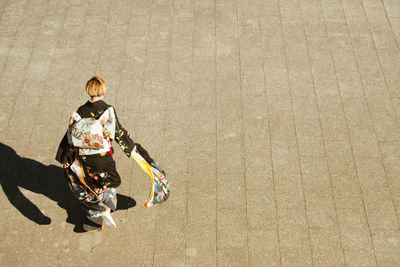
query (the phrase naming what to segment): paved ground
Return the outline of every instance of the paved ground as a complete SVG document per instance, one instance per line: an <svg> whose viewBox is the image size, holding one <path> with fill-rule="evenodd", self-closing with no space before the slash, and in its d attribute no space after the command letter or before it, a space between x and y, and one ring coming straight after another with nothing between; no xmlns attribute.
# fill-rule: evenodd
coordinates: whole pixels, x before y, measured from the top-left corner
<svg viewBox="0 0 400 267"><path fill-rule="evenodd" d="M178 266L271 266L275 265L294 266L397 266L400 262L400 0L161 0L109 1L59 0L4 1L0 3L0 141L2 165L0 203L0 265L49 266L57 265ZM134 162L117 153L118 168L124 180L119 193L138 202L135 207L119 211L114 215L119 229L85 234L73 232L79 216L78 207L65 186L61 169L54 159L57 146L65 130L69 114L86 100L84 84L94 74L102 75L109 83L106 101L115 105L123 125L131 130L136 141L142 143L167 171L172 193L167 203L156 207L144 208L150 182Z"/></svg>

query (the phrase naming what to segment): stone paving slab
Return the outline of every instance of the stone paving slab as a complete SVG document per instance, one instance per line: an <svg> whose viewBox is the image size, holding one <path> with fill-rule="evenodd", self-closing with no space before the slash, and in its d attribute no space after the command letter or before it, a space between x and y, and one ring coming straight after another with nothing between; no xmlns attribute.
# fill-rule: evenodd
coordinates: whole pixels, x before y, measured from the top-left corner
<svg viewBox="0 0 400 267"><path fill-rule="evenodd" d="M0 1L0 145L1 149L0 236L0 266L68 265L73 266L106 264L126 266L400 266L400 0L151 0L89 0L32 0L10 1ZM123 180L118 192L137 201L134 207L117 211L114 216L119 228L93 233L76 233L77 225L82 216L63 179L63 173L54 156L71 112L86 101L84 83L94 74L103 76L109 84L106 101L116 106L121 122L166 170L172 191L170 199L165 204L149 208L141 206L147 198L149 182L145 174L119 151L115 155L118 169Z"/></svg>

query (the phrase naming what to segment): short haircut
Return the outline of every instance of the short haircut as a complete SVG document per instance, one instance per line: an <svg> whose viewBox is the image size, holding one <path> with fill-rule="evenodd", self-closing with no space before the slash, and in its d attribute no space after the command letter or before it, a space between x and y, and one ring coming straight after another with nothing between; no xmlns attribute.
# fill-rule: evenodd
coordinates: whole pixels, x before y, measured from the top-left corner
<svg viewBox="0 0 400 267"><path fill-rule="evenodd" d="M86 87L86 91L88 95L92 97L101 96L105 95L107 87L107 85L104 79L99 76L94 76L89 80L87 82Z"/></svg>

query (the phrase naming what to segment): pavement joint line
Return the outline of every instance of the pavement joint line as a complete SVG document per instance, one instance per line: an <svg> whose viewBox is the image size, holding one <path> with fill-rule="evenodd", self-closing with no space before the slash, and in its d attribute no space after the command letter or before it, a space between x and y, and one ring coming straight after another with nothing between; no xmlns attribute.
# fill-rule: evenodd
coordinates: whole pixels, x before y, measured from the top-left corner
<svg viewBox="0 0 400 267"><path fill-rule="evenodd" d="M302 198L304 209L304 214L305 216L308 240L308 245L310 250L311 256L311 265L314 265L313 251L310 232L309 220L307 212L307 206L306 202L303 177L301 164L300 157L298 137L296 125L295 112L293 106L293 98L292 89L290 85L289 74L289 68L287 54L287 49L286 51L287 46L286 44L287 42L285 33L283 31L283 25L281 9L279 9L279 15L281 23L281 34L283 39L284 49L284 53L286 72L286 76L289 81L289 91L290 99L291 113L294 124L294 130L296 146L296 160L298 163L300 173L300 180L302 188L301 187L302 194ZM279 1L279 5L281 8L281 0L277 0ZM301 13L300 16L301 18Z"/></svg>
<svg viewBox="0 0 400 267"><path fill-rule="evenodd" d="M242 155L241 155L243 167L244 187L245 192L246 220L246 230L247 260L246 264L251 265L250 257L249 240L249 226L248 205L248 201L247 203L248 197L247 183L246 164L245 151L244 134L244 127L243 104L243 94L242 81L241 58L240 34L239 11L239 0L236 0L236 23L237 39L238 53L237 58L238 56L238 72L239 78L240 98L241 108L240 106L241 128L241 134L240 132L241 140L241 151Z"/></svg>
<svg viewBox="0 0 400 267"><path fill-rule="evenodd" d="M390 98L391 102L391 106L392 112L394 109L393 98L390 93L388 84L387 80L382 63L381 57L380 57L378 48L377 48L375 40L367 14L365 10L364 0L361 0L360 3L362 7L363 11L363 13L367 21L370 37L372 41L373 47L374 45L375 54L379 62L380 71L382 72L385 84L386 90ZM384 4L381 0L383 6L385 10L386 17L389 22L391 26L390 21L386 13L386 9ZM398 127L400 127L400 122L399 118L395 115L396 118ZM346 18L345 16L347 29L349 30L349 28L347 22L347 16ZM399 51L399 44L397 43L397 39L395 38L397 45L398 50L396 51ZM392 27L391 28L392 33L394 37L394 35ZM358 68L358 61L356 59L357 64ZM365 88L363 87L363 88L365 92ZM342 7L343 9L343 4ZM398 217L400 216L399 214Z"/></svg>
<svg viewBox="0 0 400 267"><path fill-rule="evenodd" d="M363 204L364 217L366 221L368 227L370 238L370 244L372 248L374 255L375 264L378 264L375 248L373 240L374 240L371 229L370 224L368 220L368 215L366 206L363 194L362 186L360 180L358 171L356 165L355 155L354 150L354 146L352 141L351 138L349 140L352 157L352 159L354 166L355 171L357 178L358 186L361 196L362 206ZM337 87L338 89L339 87L339 92L340 100L342 108L346 123L347 131L350 134L349 124L348 121L344 107L343 102L343 98L342 94L338 80L334 57L333 58L331 47L328 47L328 48L335 72ZM345 14L341 0L340 2L341 6L344 15L345 21L346 19ZM330 40L329 33L328 31L328 40ZM347 22L346 20L346 22L347 29L348 29Z"/></svg>
<svg viewBox="0 0 400 267"><path fill-rule="evenodd" d="M218 174L218 121L218 91L217 84L218 58L217 53L218 49L217 44L217 1L219 0L214 0L214 66L215 64L214 71L214 86L215 104L214 108L215 114L215 132L216 130L215 139L215 159L216 163L215 174L216 181L215 186L216 197L215 206L215 240L216 238L215 247L215 257L216 265L219 266L218 253L218 218L217 214L218 210L218 184L217 180Z"/></svg>
<svg viewBox="0 0 400 267"><path fill-rule="evenodd" d="M8 49L7 57L5 61L2 69L0 75L0 81L3 77L3 75L5 68L6 70L7 65L12 49L13 45L16 41L16 38L19 30L23 24L23 19L21 18L17 27L17 29L13 35L13 38L12 45L9 46L9 51ZM8 126L14 113L15 107L18 97L18 92L17 95L13 98L15 98L13 102L13 108L7 124L7 128ZM19 86L22 86L22 82L21 80L21 85ZM3 15L3 13L1 17L2 19ZM26 3L25 4L26 6ZM29 67L29 64L28 65Z"/></svg>
<svg viewBox="0 0 400 267"><path fill-rule="evenodd" d="M384 7L385 15L386 18L389 24L392 35L393 36L397 46L397 50L399 50L400 49L400 45L393 30L393 27L389 16L387 12L387 7L386 9L385 1L381 0L382 6Z"/></svg>
<svg viewBox="0 0 400 267"><path fill-rule="evenodd" d="M332 175L330 170L329 163L327 157L327 152L324 134L321 121L321 116L317 93L315 85L315 80L313 71L311 71L312 83L313 87L314 99L318 112L318 120L321 134L323 142L324 155L326 159L326 166L328 173L329 177L330 189L330 198L334 207L335 215L335 220L336 226L335 228L339 234L340 246L344 263L346 264L346 259L344 250L343 245L342 234L340 230L339 222L336 203L334 197L334 191L332 181ZM309 44L308 37L304 28L304 21L302 19L303 31L306 45L307 53L308 64L311 70L312 68L311 64L310 49ZM322 5L319 1L319 7L321 11L321 16L322 20L325 20ZM324 22L324 31L327 37L329 36L327 28ZM302 7L300 2L299 5L300 10L301 16L303 18Z"/></svg>
<svg viewBox="0 0 400 267"><path fill-rule="evenodd" d="M269 140L269 151L271 159L271 168L272 180L272 184L274 195L274 208L275 214L276 232L278 245L279 261L279 262L282 267L282 255L280 243L279 227L277 207L277 199L276 194L275 183L274 166L272 158L272 139L270 125L271 125L270 118L270 111L268 105L266 105L267 115L268 134ZM268 103L268 99L269 99L267 92L266 76L265 67L265 61L264 56L262 60L263 65L262 68L263 72L264 94L265 103ZM260 22L260 18L258 17L257 21L259 29L260 46L263 48L261 23ZM261 0L262 6L262 10L264 10L265 9L264 2Z"/></svg>
<svg viewBox="0 0 400 267"><path fill-rule="evenodd" d="M192 48L191 55L191 80L194 81L194 53L195 35L195 31L196 25L195 21L196 15L196 5L194 0L191 0L192 22L192 41L191 50ZM187 237L188 226L189 224L188 220L189 194L189 178L187 178L186 183L186 207L185 211L186 213L184 234L185 238L185 249L184 264L187 265L187 241L186 243ZM191 86L189 96L189 111L190 116L188 121L191 122L192 117L193 95L193 86ZM192 169L191 159L189 157L188 164L188 177L191 177ZM189 155L192 155L192 135L189 133ZM191 128L191 123L188 123L189 132Z"/></svg>
<svg viewBox="0 0 400 267"><path fill-rule="evenodd" d="M391 201L394 208L394 212L396 217L398 226L398 230L400 230L400 214L397 213L396 206L394 201L392 189L391 191L387 179L387 174L386 176L387 171L385 167L385 165L383 161L383 152L381 146L377 145L380 153L380 161L385 171L385 183L388 189L389 193L391 197ZM367 17L364 6L363 1L360 1L361 5L363 9L363 11L368 23L369 32L371 36L372 42L374 45L375 50L378 51L373 36L370 26L368 17ZM380 66L380 70L382 71L386 87L387 92L388 90L388 84L385 76L383 67L382 66L381 59L378 53L376 53ZM362 83L363 93L364 98L367 100L368 98L365 91L365 87L364 83ZM372 112L371 111L371 107L368 101L366 101L367 103L368 111L371 117ZM347 16L345 16L346 24L348 33L350 36L350 32L349 27L347 21ZM357 57L356 58L356 62L358 73L360 73L360 69L359 64ZM394 114L394 106L392 98L390 102L392 104L391 109ZM354 55L355 53L355 49L352 42L350 42L352 49ZM400 123L397 117L398 116L395 116L398 126L400 126ZM374 127L375 137L377 137L377 134L376 127ZM342 8L344 10L343 4L341 0ZM386 8L384 7L385 9L385 15L386 13ZM373 238L373 235L371 235L371 238ZM383 6L384 6L384 3L382 2ZM388 94L390 95L389 91ZM388 17L387 18L389 21Z"/></svg>
<svg viewBox="0 0 400 267"><path fill-rule="evenodd" d="M15 107L18 97L19 94L21 89L19 88L17 95L14 100L13 108L11 112L11 114L8 121L7 126L8 127L14 113L15 109L14 107ZM1 71L0 79L1 79L3 75L2 75L4 70L7 66L8 60L11 53L12 47L11 45L6 60L6 61L2 70ZM23 24L23 20L22 17L19 23L18 28L15 33L14 36L13 45L16 41L16 37L20 28ZM31 56L32 52L31 51L30 57L28 61L29 63ZM30 66L29 65L28 63L25 69L26 69ZM6 231L5 236L7 236L7 232L9 231ZM27 2L24 4L27 5ZM21 85L22 87L22 83L21 81ZM11 207L10 210L12 209ZM9 219L8 217L7 219ZM33 51L33 48L32 49Z"/></svg>

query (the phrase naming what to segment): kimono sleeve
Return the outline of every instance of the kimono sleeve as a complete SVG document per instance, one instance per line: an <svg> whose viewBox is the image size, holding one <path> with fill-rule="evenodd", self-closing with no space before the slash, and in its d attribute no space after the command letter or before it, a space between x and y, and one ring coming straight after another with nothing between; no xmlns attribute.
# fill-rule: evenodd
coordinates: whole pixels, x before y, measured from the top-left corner
<svg viewBox="0 0 400 267"><path fill-rule="evenodd" d="M130 138L130 135L128 131L123 128L118 119L115 109L114 110L115 116L116 118L115 140L123 150L125 154L129 157L130 157L132 151L135 145L134 141Z"/></svg>
<svg viewBox="0 0 400 267"><path fill-rule="evenodd" d="M74 148L69 145L67 135L67 133L66 133L63 138L59 145L57 153L55 159L62 164L67 163L72 164L75 159L75 154L76 152Z"/></svg>

